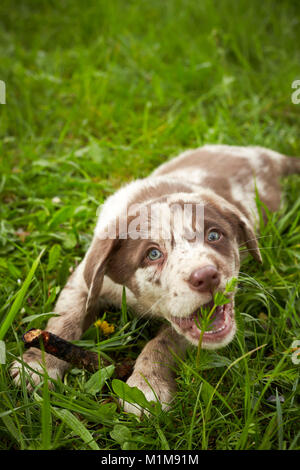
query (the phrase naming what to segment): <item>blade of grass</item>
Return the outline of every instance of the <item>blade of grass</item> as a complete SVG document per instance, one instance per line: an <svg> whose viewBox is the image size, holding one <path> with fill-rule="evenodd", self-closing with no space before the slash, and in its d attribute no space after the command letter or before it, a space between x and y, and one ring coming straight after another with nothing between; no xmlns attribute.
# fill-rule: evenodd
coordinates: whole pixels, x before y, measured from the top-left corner
<svg viewBox="0 0 300 470"><path fill-rule="evenodd" d="M295 448L300 437L300 431L299 431L293 440L289 448L289 450L294 450L294 448Z"/></svg>
<svg viewBox="0 0 300 470"><path fill-rule="evenodd" d="M21 288L18 293L14 302L3 322L0 328L0 340L3 340L7 332L14 320L16 316L21 308L24 298L28 289L30 285L41 258L45 250L43 250L34 262Z"/></svg>
<svg viewBox="0 0 300 470"><path fill-rule="evenodd" d="M240 437L237 443L236 448L238 450L243 450L244 446L245 446L249 431L249 428L254 416L257 411L262 400L267 390L273 379L276 375L277 373L280 369L283 363L286 358L285 354L280 360L270 375L263 389L260 394L252 411L244 427Z"/></svg>
<svg viewBox="0 0 300 470"><path fill-rule="evenodd" d="M272 438L274 433L276 429L276 415L274 415L268 425L264 433L262 441L258 448L258 450L268 450L271 448L272 442Z"/></svg>
<svg viewBox="0 0 300 470"><path fill-rule="evenodd" d="M178 361L178 363L182 365L185 369L189 370L192 374L199 378L203 383L209 387L213 388L210 384L210 383L205 380L203 376L198 373L195 369L190 366L179 357L181 356L177 355L173 350L169 352L171 352L173 357ZM215 387L214 392L216 395L222 402L239 423L240 419L239 418L233 409L227 402L223 396L218 392L216 388Z"/></svg>
<svg viewBox="0 0 300 470"><path fill-rule="evenodd" d="M159 437L161 444L161 449L164 450L170 450L170 447L167 440L165 435L160 427L158 423L155 423L155 428Z"/></svg>
<svg viewBox="0 0 300 470"><path fill-rule="evenodd" d="M202 385L203 385L201 382L199 389L196 400L196 402L194 407L193 414L190 427L188 440L188 444L187 448L188 450L192 450L192 440L194 429L194 424L196 416L196 412L198 407L198 404L202 389ZM203 426L205 429L205 426L203 422ZM205 434L205 431L204 432Z"/></svg>
<svg viewBox="0 0 300 470"><path fill-rule="evenodd" d="M42 450L47 450L51 449L51 431L52 425L51 412L48 381L48 376L46 366L43 372L45 372L44 376L43 391L43 399L41 409L41 420L42 442ZM45 354L42 350L43 364L45 359Z"/></svg>
<svg viewBox="0 0 300 470"><path fill-rule="evenodd" d="M20 445L21 449L23 449L25 448L24 441L21 430L18 422L18 430L10 416L6 415L1 418L8 431L11 435Z"/></svg>
<svg viewBox="0 0 300 470"><path fill-rule="evenodd" d="M126 294L125 286L123 286L122 297L121 315L121 325L126 325L128 321L127 309Z"/></svg>
<svg viewBox="0 0 300 470"><path fill-rule="evenodd" d="M91 434L81 421L80 421L69 411L65 409L60 409L53 407L51 408L53 413L60 419L78 436L93 450L101 450Z"/></svg>
<svg viewBox="0 0 300 470"><path fill-rule="evenodd" d="M281 404L280 402L277 387L276 390L276 405L277 417L277 421L278 441L278 446L279 450L283 450L283 428L282 411Z"/></svg>
<svg viewBox="0 0 300 470"><path fill-rule="evenodd" d="M80 420L73 415L70 411L66 409L61 409L50 405L51 412L74 432L74 434L78 436L93 450L100 450L99 446L95 441L92 435L89 431ZM43 398L36 393L34 393L34 397L38 403L42 406Z"/></svg>
<svg viewBox="0 0 300 470"><path fill-rule="evenodd" d="M219 387L228 371L236 364L248 356L260 349L266 346L266 344L264 344L244 354L231 363L226 369L217 383L213 390L208 403L206 407L205 414L205 419L208 419L210 408L212 404L213 398L217 391L218 387ZM203 447L204 450L208 447Z"/></svg>

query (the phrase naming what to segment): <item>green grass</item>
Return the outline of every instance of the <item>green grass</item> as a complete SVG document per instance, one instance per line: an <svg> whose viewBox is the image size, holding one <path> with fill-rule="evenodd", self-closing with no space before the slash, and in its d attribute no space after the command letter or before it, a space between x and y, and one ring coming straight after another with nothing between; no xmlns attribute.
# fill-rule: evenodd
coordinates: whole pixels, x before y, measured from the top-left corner
<svg viewBox="0 0 300 470"><path fill-rule="evenodd" d="M159 164L184 149L211 143L266 146L290 155L300 155L299 124L300 106L291 103L292 82L300 77L300 58L299 7L297 1L178 1L89 1L84 6L78 1L1 0L0 9L0 79L6 81L7 105L0 105L0 187L1 209L0 236L0 333L2 342L0 372L0 449L300 449L299 366L291 361L291 343L300 337L300 278L299 177L292 176L283 182L285 201L282 209L269 217L268 223L261 227L260 242L264 264L260 267L249 258L242 265L236 304L239 331L232 344L217 352L201 351L200 367L196 367L196 348L189 350L186 361L178 363L178 395L170 413L163 413L156 406L152 418L140 420L119 410L116 403L120 383L105 377L91 387L89 372L71 369L52 391L42 385L40 392L28 393L24 381L20 389L14 386L8 372L9 364L22 350L21 334L31 327L43 327L70 272L81 259L90 243L98 206L123 183L146 175ZM123 305L123 312L107 312L105 317L117 327L113 336L98 339L92 326L80 343L99 350L116 360L135 357L158 326L136 319Z"/></svg>

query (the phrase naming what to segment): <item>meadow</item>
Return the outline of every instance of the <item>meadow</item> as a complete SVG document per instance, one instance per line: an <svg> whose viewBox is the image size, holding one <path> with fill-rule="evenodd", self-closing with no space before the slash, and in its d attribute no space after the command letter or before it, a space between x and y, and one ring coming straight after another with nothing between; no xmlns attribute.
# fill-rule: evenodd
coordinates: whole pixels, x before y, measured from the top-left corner
<svg viewBox="0 0 300 470"><path fill-rule="evenodd" d="M148 1L94 0L83 3L78 0L2 0L0 6L0 79L6 83L6 103L0 106L0 449L139 449L156 450L245 449L300 450L299 361L292 348L293 341L300 340L300 196L300 176L293 175L283 181L282 208L260 223L259 243L264 263L260 267L249 257L242 264L236 300L238 333L233 342L224 349L213 352L203 351L196 365L196 348L191 348L185 361L178 361L177 393L171 411L163 412L157 403L153 408L137 393L126 390L152 414L141 419L123 411L117 403L122 385L113 375L113 367L96 375L73 367L52 391L45 384L30 393L26 387L25 368L21 388L16 387L9 374L9 365L23 350L22 335L29 327L43 328L69 275L82 258L90 243L98 209L102 202L124 183L147 176L155 167L183 150L209 143L265 146L291 156L300 156L300 105L292 102L293 82L300 79L300 14L298 1L194 0ZM124 301L122 311L99 312L99 317L115 327L108 333L93 324L78 343L118 362L134 359L159 326L157 322L136 318Z"/></svg>

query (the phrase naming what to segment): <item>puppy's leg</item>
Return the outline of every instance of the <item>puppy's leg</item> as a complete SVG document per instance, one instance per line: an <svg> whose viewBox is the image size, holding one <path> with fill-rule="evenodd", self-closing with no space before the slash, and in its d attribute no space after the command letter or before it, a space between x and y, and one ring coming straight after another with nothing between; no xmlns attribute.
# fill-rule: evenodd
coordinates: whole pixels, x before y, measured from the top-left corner
<svg viewBox="0 0 300 470"><path fill-rule="evenodd" d="M93 319L86 318L86 303L88 291L83 275L83 263L81 263L69 279L58 299L54 310L59 316L52 317L49 321L45 329L67 340L75 340L80 338L83 332L89 325ZM69 364L49 354L45 354L45 364L49 377L54 378L62 377ZM31 348L25 352L22 359L33 369L38 372L43 372L42 361L42 354L37 348ZM20 375L22 370L22 366L20 362L16 361L12 365L11 370L11 374L16 384L20 385ZM40 375L27 368L27 372L31 377L33 383L36 384L40 382ZM30 383L27 387L30 388Z"/></svg>
<svg viewBox="0 0 300 470"><path fill-rule="evenodd" d="M173 352L178 356L183 357L185 353L187 345L186 340L175 332L170 326L161 331L158 335L145 346L137 360L132 374L127 381L127 385L141 389L148 401L160 401L164 409L168 408L176 388L174 367L176 363L176 359L172 353ZM124 401L124 410L141 416L143 411L136 405Z"/></svg>

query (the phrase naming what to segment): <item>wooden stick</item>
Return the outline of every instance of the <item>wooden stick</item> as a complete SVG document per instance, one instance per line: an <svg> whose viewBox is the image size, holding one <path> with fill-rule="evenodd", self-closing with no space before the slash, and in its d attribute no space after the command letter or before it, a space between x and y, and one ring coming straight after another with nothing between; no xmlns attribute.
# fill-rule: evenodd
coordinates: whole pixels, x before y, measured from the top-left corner
<svg viewBox="0 0 300 470"><path fill-rule="evenodd" d="M23 341L26 348L34 347L44 351L79 368L84 368L94 373L100 367L110 365L110 362L100 357L100 364L99 361L99 357L98 353L92 351L86 350L81 347L77 346L50 332L39 329L32 329L23 334ZM130 375L133 365L133 361L129 360L123 362L124 363L117 366L115 371L117 376L121 378Z"/></svg>

